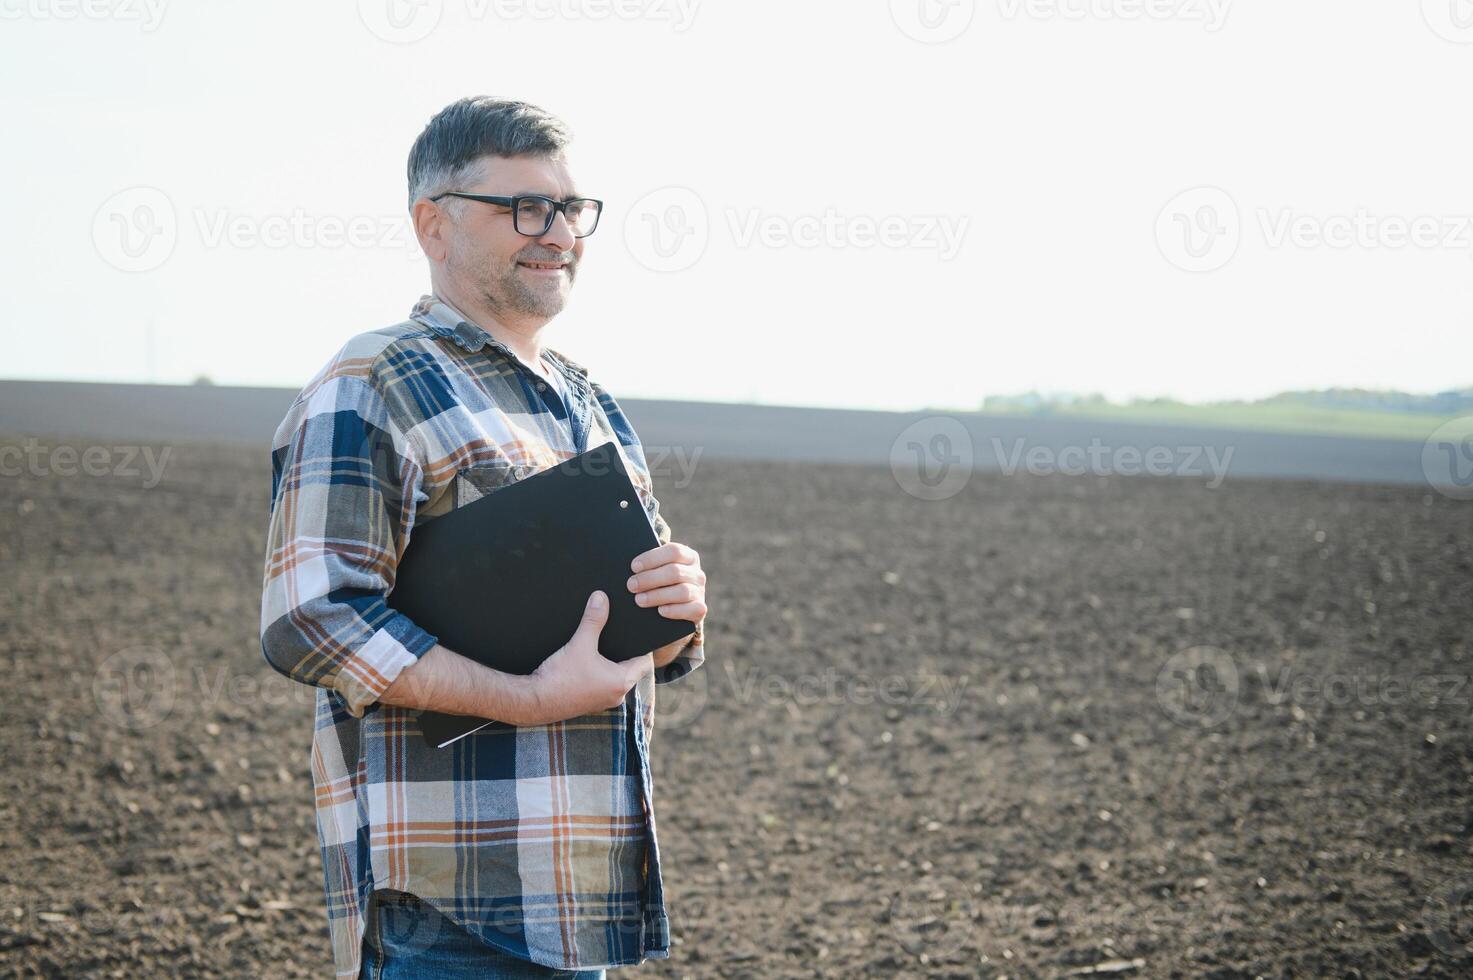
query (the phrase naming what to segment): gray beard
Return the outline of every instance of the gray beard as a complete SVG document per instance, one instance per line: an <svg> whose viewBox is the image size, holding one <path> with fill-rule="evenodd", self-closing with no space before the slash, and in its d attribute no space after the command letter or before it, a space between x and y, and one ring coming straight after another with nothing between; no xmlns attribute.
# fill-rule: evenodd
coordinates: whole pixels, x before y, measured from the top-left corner
<svg viewBox="0 0 1473 980"><path fill-rule="evenodd" d="M539 290L531 287L521 278L518 265L513 264L505 276L483 286L483 297L490 309L502 309L526 316L551 317L561 312L565 304L561 292ZM569 287L574 282L576 264L570 264L567 268Z"/></svg>

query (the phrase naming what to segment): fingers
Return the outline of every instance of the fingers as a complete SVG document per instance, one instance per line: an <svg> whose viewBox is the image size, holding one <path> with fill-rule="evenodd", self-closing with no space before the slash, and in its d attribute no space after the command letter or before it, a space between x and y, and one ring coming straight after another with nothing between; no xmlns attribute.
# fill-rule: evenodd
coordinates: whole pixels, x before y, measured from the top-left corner
<svg viewBox="0 0 1473 980"><path fill-rule="evenodd" d="M635 557L631 564L631 571L640 572L673 562L683 564L699 564L699 555L695 550L686 545L676 542L670 542Z"/></svg>
<svg viewBox="0 0 1473 980"><path fill-rule="evenodd" d="M706 615L707 608L703 601L693 601L691 602L670 604L660 606L658 612L667 618L697 622Z"/></svg>
<svg viewBox="0 0 1473 980"><path fill-rule="evenodd" d="M586 604L585 609L578 628L578 632L588 634L594 637L599 635L608 618L608 605L607 596L600 590L595 590L590 596Z"/></svg>
<svg viewBox="0 0 1473 980"><path fill-rule="evenodd" d="M686 582L678 585L652 589L648 591L638 593L635 597L636 603L641 606L653 606L696 601L703 598L703 588Z"/></svg>
<svg viewBox="0 0 1473 980"><path fill-rule="evenodd" d="M636 573L629 578L625 586L635 594L636 603L643 607L657 607L663 617L697 622L706 614L705 595L706 574L699 564L699 557L695 551L682 544L672 542L645 553L633 563ZM642 564L649 561L664 561L655 567Z"/></svg>
<svg viewBox="0 0 1473 980"><path fill-rule="evenodd" d="M660 586L674 585L683 582L688 582L701 587L706 583L706 575L699 565L679 563L670 563L631 576L626 583L630 591L637 593Z"/></svg>

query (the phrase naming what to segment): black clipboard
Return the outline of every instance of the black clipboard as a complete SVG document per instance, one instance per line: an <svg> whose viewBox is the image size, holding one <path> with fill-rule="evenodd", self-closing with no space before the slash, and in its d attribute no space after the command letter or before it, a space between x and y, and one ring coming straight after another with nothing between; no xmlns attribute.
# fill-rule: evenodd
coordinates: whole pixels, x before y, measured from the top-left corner
<svg viewBox="0 0 1473 980"><path fill-rule="evenodd" d="M413 530L386 602L438 638L443 646L477 662L508 673L529 674L570 639L581 619L589 593L598 588L610 598L609 615L599 639L599 653L614 661L628 660L695 633L694 623L666 618L654 607L640 607L627 587L632 559L660 544L615 445L607 442L462 506ZM513 728L503 722L423 710L418 723L425 738L438 748L485 727Z"/></svg>

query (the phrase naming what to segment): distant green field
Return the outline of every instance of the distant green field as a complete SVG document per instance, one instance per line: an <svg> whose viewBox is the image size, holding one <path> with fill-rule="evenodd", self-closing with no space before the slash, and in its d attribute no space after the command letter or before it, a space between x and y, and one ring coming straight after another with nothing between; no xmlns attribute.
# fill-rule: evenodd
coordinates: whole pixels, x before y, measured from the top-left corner
<svg viewBox="0 0 1473 980"><path fill-rule="evenodd" d="M1198 405L1178 404L1156 405L1089 405L1053 409L1038 413L1022 411L1009 414L1037 414L1063 418L1107 418L1127 422L1174 424L1231 429L1356 437L1397 439L1422 442L1449 418L1438 415L1346 409L1333 409L1277 404L1245 404L1226 403ZM1473 415L1458 418L1453 438L1473 438Z"/></svg>

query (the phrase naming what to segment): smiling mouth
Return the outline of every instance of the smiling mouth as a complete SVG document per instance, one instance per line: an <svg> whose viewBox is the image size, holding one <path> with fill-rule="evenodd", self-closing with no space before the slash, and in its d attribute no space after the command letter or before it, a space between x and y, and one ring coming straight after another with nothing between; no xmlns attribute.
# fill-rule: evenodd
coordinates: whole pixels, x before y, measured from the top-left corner
<svg viewBox="0 0 1473 980"><path fill-rule="evenodd" d="M546 262L518 262L518 265L525 268L542 271L560 271L566 267L566 263Z"/></svg>

